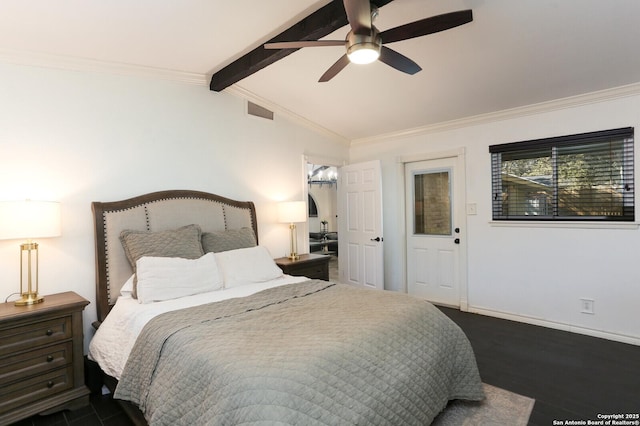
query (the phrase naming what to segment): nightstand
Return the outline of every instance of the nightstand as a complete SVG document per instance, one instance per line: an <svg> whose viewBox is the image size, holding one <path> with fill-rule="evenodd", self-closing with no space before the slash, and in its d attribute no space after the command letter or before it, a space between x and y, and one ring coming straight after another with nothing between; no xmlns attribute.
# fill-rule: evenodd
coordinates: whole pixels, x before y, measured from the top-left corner
<svg viewBox="0 0 640 426"><path fill-rule="evenodd" d="M276 264L282 269L285 274L296 276L305 276L311 279L329 280L329 256L312 254L302 254L299 259L293 261L286 257L275 259Z"/></svg>
<svg viewBox="0 0 640 426"><path fill-rule="evenodd" d="M12 303L0 303L0 425L9 424L38 413L47 414L64 409L76 409L89 403L89 392L84 383L83 335L83 310L89 302L72 291L45 296L43 303L27 306L16 306Z"/></svg>

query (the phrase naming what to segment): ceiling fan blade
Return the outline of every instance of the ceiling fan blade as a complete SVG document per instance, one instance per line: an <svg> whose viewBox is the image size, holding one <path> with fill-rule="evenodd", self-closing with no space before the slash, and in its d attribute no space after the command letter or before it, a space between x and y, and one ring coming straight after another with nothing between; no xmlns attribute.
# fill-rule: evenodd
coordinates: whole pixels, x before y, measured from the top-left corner
<svg viewBox="0 0 640 426"><path fill-rule="evenodd" d="M326 82L332 79L336 75L350 63L349 57L345 54L337 61L320 77L319 82Z"/></svg>
<svg viewBox="0 0 640 426"><path fill-rule="evenodd" d="M294 49L306 47L313 47L336 46L345 46L345 40L311 40L309 41L303 41L281 42L277 42L265 43L264 46L265 49Z"/></svg>
<svg viewBox="0 0 640 426"><path fill-rule="evenodd" d="M467 23L473 21L472 10L463 10L435 16L427 18L387 30L380 33L383 43L386 44L422 36L450 29Z"/></svg>
<svg viewBox="0 0 640 426"><path fill-rule="evenodd" d="M382 46L380 55L379 60L384 63L398 70L408 74L412 75L418 72L422 69L419 65L407 57L385 46Z"/></svg>
<svg viewBox="0 0 640 426"><path fill-rule="evenodd" d="M344 0L345 11L352 30L357 34L368 33L371 31L372 24L371 19L371 6L369 0Z"/></svg>

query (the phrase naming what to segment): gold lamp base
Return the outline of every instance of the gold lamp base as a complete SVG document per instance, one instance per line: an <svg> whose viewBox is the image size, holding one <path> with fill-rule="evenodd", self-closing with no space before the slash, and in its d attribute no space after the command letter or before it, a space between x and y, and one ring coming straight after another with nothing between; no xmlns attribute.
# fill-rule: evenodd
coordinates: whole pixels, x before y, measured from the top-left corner
<svg viewBox="0 0 640 426"><path fill-rule="evenodd" d="M290 253L287 257L292 261L294 261L299 260L299 256L297 253L297 234L296 225L292 222L290 225Z"/></svg>
<svg viewBox="0 0 640 426"><path fill-rule="evenodd" d="M40 303L44 301L44 297L40 296L36 293L23 293L21 299L16 300L14 304L16 305L14 306L23 306L32 305Z"/></svg>
<svg viewBox="0 0 640 426"><path fill-rule="evenodd" d="M38 244L34 242L30 241L20 245L21 255L20 267L21 271L20 275L21 291L21 298L14 302L15 306L25 306L37 304L43 302L44 298L38 295ZM35 281L35 286L33 285Z"/></svg>

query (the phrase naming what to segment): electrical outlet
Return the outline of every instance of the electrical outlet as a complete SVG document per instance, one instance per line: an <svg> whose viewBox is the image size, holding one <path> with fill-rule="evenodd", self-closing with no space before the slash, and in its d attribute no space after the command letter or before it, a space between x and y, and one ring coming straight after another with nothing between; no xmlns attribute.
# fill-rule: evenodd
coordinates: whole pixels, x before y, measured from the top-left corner
<svg viewBox="0 0 640 426"><path fill-rule="evenodd" d="M595 301L592 299L582 298L580 299L581 305L581 313L590 314L594 315L594 305Z"/></svg>

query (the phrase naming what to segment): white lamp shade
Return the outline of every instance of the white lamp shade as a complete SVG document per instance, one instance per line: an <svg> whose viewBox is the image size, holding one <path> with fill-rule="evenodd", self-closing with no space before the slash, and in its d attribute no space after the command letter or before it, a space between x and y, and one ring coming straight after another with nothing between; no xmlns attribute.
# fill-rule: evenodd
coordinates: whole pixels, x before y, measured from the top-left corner
<svg viewBox="0 0 640 426"><path fill-rule="evenodd" d="M61 235L61 215L60 202L23 200L21 201L0 201L0 239L26 239L55 237Z"/></svg>
<svg viewBox="0 0 640 426"><path fill-rule="evenodd" d="M278 205L278 218L279 222L284 223L293 223L306 222L307 218L307 213L306 202L302 201L292 201L288 202L280 202Z"/></svg>

